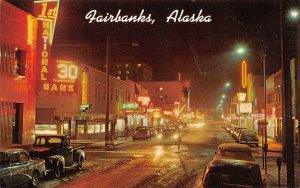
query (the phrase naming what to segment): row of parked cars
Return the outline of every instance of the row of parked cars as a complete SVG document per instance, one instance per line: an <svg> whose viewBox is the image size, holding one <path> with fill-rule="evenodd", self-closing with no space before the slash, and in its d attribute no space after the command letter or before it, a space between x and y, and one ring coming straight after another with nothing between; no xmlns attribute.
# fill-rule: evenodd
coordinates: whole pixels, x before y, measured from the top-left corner
<svg viewBox="0 0 300 188"><path fill-rule="evenodd" d="M239 143L244 144L253 145L256 147L258 147L259 141L257 134L254 130L250 130L246 128L237 126L233 124L227 123L225 123L221 126Z"/></svg>
<svg viewBox="0 0 300 188"><path fill-rule="evenodd" d="M260 167L254 160L252 154L251 148L247 145L235 143L227 143L225 144L221 144L218 148L215 156L213 160L205 167L201 182L199 188L208 188L231 187L266 187L266 183L261 174Z"/></svg>
<svg viewBox="0 0 300 188"><path fill-rule="evenodd" d="M38 186L39 179L49 174L53 175L57 178L61 177L61 174L68 169L72 168L76 168L78 170L82 170L82 164L86 159L83 147L72 148L70 141L70 138L66 135L41 135L36 137L35 141L32 147L29 151L22 149L8 148L4 149L0 149L0 187L19 187L28 184L34 187Z"/></svg>

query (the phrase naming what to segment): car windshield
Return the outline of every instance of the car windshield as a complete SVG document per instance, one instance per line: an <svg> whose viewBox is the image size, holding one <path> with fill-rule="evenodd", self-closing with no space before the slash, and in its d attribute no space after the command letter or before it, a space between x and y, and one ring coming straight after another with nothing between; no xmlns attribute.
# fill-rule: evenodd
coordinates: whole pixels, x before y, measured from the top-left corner
<svg viewBox="0 0 300 188"><path fill-rule="evenodd" d="M253 168L242 168L238 166L234 167L230 166L221 166L223 167L218 167L213 169L208 173L204 183L205 183L206 187L214 187L212 188L221 187L261 187L261 179L259 171L259 169Z"/></svg>
<svg viewBox="0 0 300 188"><path fill-rule="evenodd" d="M257 142L258 139L256 135L242 135L241 138L241 140L256 140Z"/></svg>
<svg viewBox="0 0 300 188"><path fill-rule="evenodd" d="M147 128L145 127L138 127L137 126L136 131L141 132L146 132L147 130Z"/></svg>
<svg viewBox="0 0 300 188"><path fill-rule="evenodd" d="M219 152L219 156L222 158L230 159L234 159L243 160L252 161L252 154L250 152L236 151L224 151L224 150Z"/></svg>
<svg viewBox="0 0 300 188"><path fill-rule="evenodd" d="M35 144L33 145L36 146L49 146L47 147L56 146L60 146L62 142L62 138L58 137L38 137L36 140Z"/></svg>

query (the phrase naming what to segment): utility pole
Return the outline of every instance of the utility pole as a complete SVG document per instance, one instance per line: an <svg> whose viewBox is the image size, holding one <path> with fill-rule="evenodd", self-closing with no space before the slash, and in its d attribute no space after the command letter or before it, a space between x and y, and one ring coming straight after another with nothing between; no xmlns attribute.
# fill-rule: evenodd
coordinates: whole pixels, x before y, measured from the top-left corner
<svg viewBox="0 0 300 188"><path fill-rule="evenodd" d="M287 27L286 20L286 15L288 9L287 5L289 2L280 0L280 4L281 32L281 53L282 57L283 81L284 110L283 121L283 125L285 128L284 137L285 135L285 152L287 171L287 187L295 188L294 163L294 126L292 118L292 110L291 89L290 66L290 60L292 59L292 55L289 49L290 44L289 41L290 37L288 32L290 28Z"/></svg>
<svg viewBox="0 0 300 188"><path fill-rule="evenodd" d="M105 92L106 98L106 108L105 125L105 146L110 145L110 141L109 126L109 94L109 35L107 35L106 38L106 88Z"/></svg>
<svg viewBox="0 0 300 188"><path fill-rule="evenodd" d="M296 56L297 54L296 63L296 118L298 121L298 148L297 163L300 163L300 96L299 98L300 94L300 41L299 43L300 35L300 28L299 19L297 19L297 35L296 39L297 43L297 47Z"/></svg>

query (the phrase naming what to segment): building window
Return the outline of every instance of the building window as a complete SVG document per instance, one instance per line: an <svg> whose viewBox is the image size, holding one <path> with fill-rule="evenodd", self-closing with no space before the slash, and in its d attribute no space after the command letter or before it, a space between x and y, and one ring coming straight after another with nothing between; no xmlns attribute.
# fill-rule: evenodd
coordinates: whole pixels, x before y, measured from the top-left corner
<svg viewBox="0 0 300 188"><path fill-rule="evenodd" d="M26 52L24 50L16 49L15 50L15 58L14 73L21 76L25 76L25 72L26 58Z"/></svg>
<svg viewBox="0 0 300 188"><path fill-rule="evenodd" d="M88 125L88 134L92 134L95 133L95 125Z"/></svg>
<svg viewBox="0 0 300 188"><path fill-rule="evenodd" d="M95 124L95 131L93 132L98 133L100 133L101 129L101 125L99 124Z"/></svg>
<svg viewBox="0 0 300 188"><path fill-rule="evenodd" d="M25 76L26 60L26 51L10 46L3 44L0 43L0 72L1 72L18 75L21 76Z"/></svg>
<svg viewBox="0 0 300 188"><path fill-rule="evenodd" d="M163 91L163 88L161 86L159 89L160 93L164 92Z"/></svg>
<svg viewBox="0 0 300 188"><path fill-rule="evenodd" d="M84 134L84 125L78 125L78 134Z"/></svg>
<svg viewBox="0 0 300 188"><path fill-rule="evenodd" d="M118 71L119 76L121 74L123 73L120 71Z"/></svg>
<svg viewBox="0 0 300 188"><path fill-rule="evenodd" d="M130 74L130 72L128 71L125 72L126 74Z"/></svg>
<svg viewBox="0 0 300 188"><path fill-rule="evenodd" d="M129 64L125 64L125 67L129 67Z"/></svg>

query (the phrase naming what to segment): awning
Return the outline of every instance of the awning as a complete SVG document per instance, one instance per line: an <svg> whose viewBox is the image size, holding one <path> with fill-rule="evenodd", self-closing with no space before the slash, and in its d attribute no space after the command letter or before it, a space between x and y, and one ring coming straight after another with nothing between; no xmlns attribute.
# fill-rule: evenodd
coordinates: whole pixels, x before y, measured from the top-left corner
<svg viewBox="0 0 300 188"><path fill-rule="evenodd" d="M54 114L55 108L36 108L36 124L49 124L55 122L53 121L54 119Z"/></svg>

